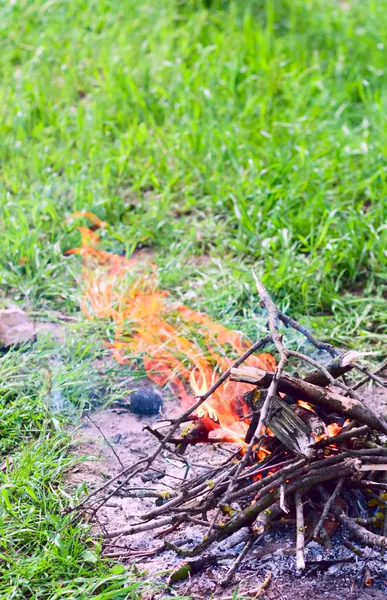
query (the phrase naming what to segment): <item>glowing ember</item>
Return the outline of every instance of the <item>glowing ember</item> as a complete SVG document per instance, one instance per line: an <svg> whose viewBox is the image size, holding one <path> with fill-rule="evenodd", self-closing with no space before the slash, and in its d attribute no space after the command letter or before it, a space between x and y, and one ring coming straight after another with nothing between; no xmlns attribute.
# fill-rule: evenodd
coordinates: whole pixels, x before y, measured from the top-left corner
<svg viewBox="0 0 387 600"><path fill-rule="evenodd" d="M328 434L327 438L328 437L332 437L338 435L342 429L342 426L341 426L336 423L332 423L327 426Z"/></svg>
<svg viewBox="0 0 387 600"><path fill-rule="evenodd" d="M115 325L114 341L110 345L115 359L121 363L128 363L141 353L147 376L159 386L169 385L185 407L191 405L195 396L202 395L214 382L221 372L227 369L234 360L224 354L223 348L227 347L227 355L241 356L251 344L240 332L229 330L204 315L176 302L165 292L158 289L156 270L152 265L147 264L148 274L144 273L145 268L134 258L127 258L99 249L99 237L96 232L84 227L78 227L81 234L81 247L70 250L67 254L80 254L83 259L83 275L85 286L85 297L82 302L82 310L87 318L109 318ZM228 381L200 406L198 415L208 431L214 431L213 437L239 443L243 448L249 420L244 420L235 410L234 401L250 389L248 384ZM274 357L266 353L247 358L246 364L274 372L276 364ZM96 227L103 228L106 224L90 213L82 212L71 216L87 216ZM259 459L270 453L263 448L259 449ZM243 414L247 417L248 409L245 405Z"/></svg>

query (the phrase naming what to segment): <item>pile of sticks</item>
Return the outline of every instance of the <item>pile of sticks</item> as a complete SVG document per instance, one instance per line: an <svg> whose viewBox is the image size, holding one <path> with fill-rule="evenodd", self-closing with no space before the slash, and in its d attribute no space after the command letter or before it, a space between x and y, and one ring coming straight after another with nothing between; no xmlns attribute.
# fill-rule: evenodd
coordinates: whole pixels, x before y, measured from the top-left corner
<svg viewBox="0 0 387 600"><path fill-rule="evenodd" d="M371 381L378 386L387 387L383 374L387 368L387 360L371 371L359 363L359 355L353 351L342 353L330 344L318 341L307 329L279 310L260 281L256 280L260 301L268 316L268 334L249 348L194 404L176 419L169 421L167 430L150 430L159 440L158 446L152 454L123 469L119 473L93 492L72 510L97 516L99 509L115 495L121 494L138 474L155 469L155 462L172 454L181 462L188 462L183 453L188 445L205 441L205 437L196 434L202 429L196 410L228 379L252 384L252 389L243 400L250 409L248 417L249 427L243 448L238 448L219 466L207 470L205 474L183 481L178 489L169 493L142 492L156 497L156 506L135 522L120 530L105 532L104 539L109 540L146 531L163 530L164 539L158 550L169 548L185 558L203 556L201 560L185 561L192 571L212 560L208 551L211 546L246 527L249 533L244 549L233 564L225 581L227 583L248 552L269 528L291 523L296 524L296 555L298 568L305 568L304 547L312 539L329 542L324 525L330 517L340 523L349 534L364 544L387 548L387 453L387 422L364 399L363 386ZM284 335L279 330L280 325L299 331L321 354L329 357L324 365L307 355L286 347ZM169 533L182 527L184 523L193 523L203 528L203 538L196 546L189 548L176 546L167 539ZM277 367L273 372L244 365L247 358L269 344L273 345L278 357ZM368 498L373 498L384 513L383 519L371 512L366 518L357 508L360 492L366 508ZM182 424L194 420L196 435L180 433ZM299 371L309 371L305 378L285 372L290 364ZM327 436L327 427L336 425L337 435ZM261 448L267 449L265 458L257 459ZM310 530L306 536L306 521ZM300 400L309 404L304 408Z"/></svg>

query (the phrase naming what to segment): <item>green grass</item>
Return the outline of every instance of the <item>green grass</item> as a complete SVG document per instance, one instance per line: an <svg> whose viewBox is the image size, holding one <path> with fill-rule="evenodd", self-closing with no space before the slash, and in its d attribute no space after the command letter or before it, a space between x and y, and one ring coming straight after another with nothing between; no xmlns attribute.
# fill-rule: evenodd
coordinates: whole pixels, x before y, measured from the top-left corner
<svg viewBox="0 0 387 600"><path fill-rule="evenodd" d="M71 439L64 428L67 423L78 424L81 409L97 397L101 397L100 382L93 361L96 357L97 350L92 353L85 340L85 332L71 331L60 351L54 349L50 340L43 340L32 348L11 351L0 358L0 582L0 599L9 600L70 598L74 600L139 600L144 585L139 578L128 572L120 565L107 564L100 558L100 544L93 539L87 523L72 522L72 515L65 515L65 509L73 505L84 491L82 486L72 498L65 482L65 473L76 461L71 451ZM94 348L99 348L94 337Z"/></svg>
<svg viewBox="0 0 387 600"><path fill-rule="evenodd" d="M234 0L141 0L9 0L0 3L0 300L17 302L50 320L57 310L75 314L79 307L79 260L63 253L80 242L74 225L64 221L74 210L91 210L111 225L103 240L104 247L120 252L146 246L153 248L161 285L192 306L209 312L228 325L240 327L255 338L262 325L250 269L255 268L277 301L294 315L306 319L320 335L346 345L381 349L386 338L387 224L386 180L387 126L387 0ZM62 348L48 342L4 355L0 360L0 454L13 457L13 464L0 473L1 493L0 598L135 598L137 581L103 563L85 525L71 526L62 511L72 501L66 494L62 476L73 460L63 423L76 419L84 405L103 400L110 384L91 368L102 332L82 323ZM60 415L48 401L55 390L65 401Z"/></svg>
<svg viewBox="0 0 387 600"><path fill-rule="evenodd" d="M0 9L1 82L0 86L2 133L0 144L2 227L0 242L0 281L5 292L30 302L74 309L73 259L63 258L63 251L77 243L77 234L62 222L72 211L87 208L112 224L115 248L128 251L146 244L156 249L163 284L188 297L190 303L230 319L255 305L251 274L253 264L277 299L296 313L317 316L322 328L332 326L329 317L346 321L348 315L369 313L349 339L378 342L385 331L384 302L387 276L386 233L386 59L387 1L341 2L334 0L242 0L234 2L179 0L22 1L4 3Z"/></svg>

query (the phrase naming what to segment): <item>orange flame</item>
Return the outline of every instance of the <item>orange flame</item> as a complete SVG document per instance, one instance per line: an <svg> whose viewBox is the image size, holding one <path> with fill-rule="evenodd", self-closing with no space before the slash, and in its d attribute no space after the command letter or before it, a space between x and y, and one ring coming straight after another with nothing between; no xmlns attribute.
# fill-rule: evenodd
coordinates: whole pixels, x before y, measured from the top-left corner
<svg viewBox="0 0 387 600"><path fill-rule="evenodd" d="M310 412L315 413L315 412L311 404L302 400L298 400L297 403L299 406L309 411Z"/></svg>
<svg viewBox="0 0 387 600"><path fill-rule="evenodd" d="M214 382L220 374L230 366L233 360L225 355L223 348L227 346L227 355L241 356L251 344L240 332L230 330L213 321L209 317L173 300L166 292L158 289L155 266L149 265L152 271L146 276L140 262L134 258L127 258L99 249L99 235L86 227L78 227L81 234L81 247L70 250L67 254L80 254L83 259L83 274L85 285L85 296L80 307L87 318L109 318L115 325L114 343L110 344L114 358L121 363L127 363L141 353L145 370L149 378L161 387L168 384L184 406L192 405L195 396L202 395ZM198 409L198 415L206 428L214 433L212 437L239 443L243 446L248 425L235 410L234 400L252 388L247 384L228 381ZM249 357L245 364L273 371L276 365L274 357L267 353ZM71 216L88 216L96 226L104 227L105 223L88 213L81 212ZM262 459L268 452L261 448Z"/></svg>

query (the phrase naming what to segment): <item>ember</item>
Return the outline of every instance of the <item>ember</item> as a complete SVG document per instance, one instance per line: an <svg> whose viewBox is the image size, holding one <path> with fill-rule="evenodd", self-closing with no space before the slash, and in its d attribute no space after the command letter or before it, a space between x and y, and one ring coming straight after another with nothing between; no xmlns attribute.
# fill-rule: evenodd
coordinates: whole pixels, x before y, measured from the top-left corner
<svg viewBox="0 0 387 600"><path fill-rule="evenodd" d="M365 403L360 388L369 380L387 388L386 382L380 375L387 367L386 362L372 373L359 364L353 351L342 354L330 344L319 342L308 330L279 310L260 281L255 281L261 303L268 313L269 334L253 345L238 332L228 330L208 317L172 300L168 294L159 290L154 267L148 276L136 261L100 250L98 234L81 227L82 247L70 251L84 257L85 298L82 307L87 318L110 318L115 326L114 342L110 345L116 359L123 364L141 353L148 377L159 386L169 384L185 410L179 417L150 431L160 442L154 453L127 467L80 503L75 509L91 510L93 514L138 474L149 469L169 453L175 460L184 461L184 453L190 445L227 441L234 444L235 452L222 464L183 482L181 488L159 498L156 506L127 528L104 533L110 539L161 528L163 537L189 522L203 527L203 538L190 550L164 539L163 548L173 549L179 556L196 556L208 550L210 546L245 528L249 531L245 548L231 568L226 581L230 580L245 555L269 527L279 523L281 516L293 512L297 526L296 553L298 568L305 568L304 548L312 538L319 540L324 534L324 525L330 513L356 538L366 544L387 548L387 517L380 520L357 514L352 504L338 503L341 491L375 497L387 491L387 449L384 444L387 423ZM331 363L325 367L309 356L289 349L279 324L295 329L320 351L330 355ZM306 503L312 506L311 514L317 515L311 535L305 538L304 524ZM311 371L303 378L285 372L291 361L297 361L297 371ZM278 361L269 353L254 354L269 344L273 345ZM105 227L103 223L91 216L95 227ZM353 378L359 371L366 376L360 381ZM351 383L340 379L346 373L352 378ZM179 429L189 421L191 427Z"/></svg>

